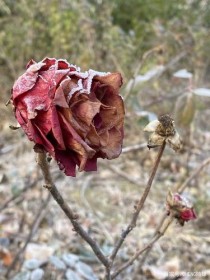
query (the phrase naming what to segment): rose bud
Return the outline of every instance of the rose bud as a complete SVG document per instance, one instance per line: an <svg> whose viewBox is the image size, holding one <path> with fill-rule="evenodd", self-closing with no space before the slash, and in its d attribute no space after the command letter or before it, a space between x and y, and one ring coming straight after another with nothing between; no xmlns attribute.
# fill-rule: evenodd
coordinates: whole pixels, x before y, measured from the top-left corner
<svg viewBox="0 0 210 280"><path fill-rule="evenodd" d="M121 154L123 135L124 111L123 100L119 94L119 90L122 84L122 78L120 73L104 73L91 70L84 72L80 72L79 68L69 63L65 60L52 58L47 58L37 63L32 60L28 63L26 72L18 78L13 87L11 100L14 106L15 116L17 120L30 140L47 152L58 162L60 169L64 170L66 175L71 176L75 176L75 168L79 165L79 170L92 171L97 170L97 158L103 158L112 159L117 157Z"/></svg>
<svg viewBox="0 0 210 280"><path fill-rule="evenodd" d="M183 226L185 222L187 222L190 220L196 219L196 215L192 205L184 196L177 193L173 194L170 190L169 192L166 199L167 203L167 207L168 213L169 214L173 215L179 222L181 226L182 225Z"/></svg>
<svg viewBox="0 0 210 280"><path fill-rule="evenodd" d="M162 145L165 141L173 150L178 151L181 149L182 145L180 137L178 133L175 128L173 119L167 114L160 116L158 120L154 120L149 123L144 129L145 132L150 132L151 134L148 143L148 148L154 148Z"/></svg>

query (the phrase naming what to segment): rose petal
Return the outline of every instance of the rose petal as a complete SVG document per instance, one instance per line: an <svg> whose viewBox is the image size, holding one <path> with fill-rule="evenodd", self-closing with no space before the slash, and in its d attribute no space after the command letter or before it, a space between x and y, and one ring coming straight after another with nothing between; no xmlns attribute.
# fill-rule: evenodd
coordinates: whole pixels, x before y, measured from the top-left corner
<svg viewBox="0 0 210 280"><path fill-rule="evenodd" d="M121 74L119 73L112 73L110 74L100 76L98 75L94 77L95 82L96 81L100 81L103 85L104 84L111 86L114 89L117 94L120 87L121 87L123 83Z"/></svg>
<svg viewBox="0 0 210 280"><path fill-rule="evenodd" d="M76 162L74 160L74 156L73 152L69 150L65 151L63 151L56 149L55 152L55 158L58 163L60 169L64 171L67 176L71 176L75 177L76 175L75 168L76 170Z"/></svg>
<svg viewBox="0 0 210 280"><path fill-rule="evenodd" d="M97 157L93 157L92 159L88 159L84 168L84 171L88 172L91 171L97 171Z"/></svg>
<svg viewBox="0 0 210 280"><path fill-rule="evenodd" d="M61 129L59 120L56 108L53 105L52 110L52 126L51 124L52 129L52 133L56 142L58 143L60 149L66 150L65 149L65 145L63 137L62 129Z"/></svg>
<svg viewBox="0 0 210 280"><path fill-rule="evenodd" d="M31 71L30 68L23 74L23 75L19 77L17 81L15 83L13 87L13 95L14 105L16 101L15 99L20 95L28 91L33 88L36 82L38 77L38 73L36 72Z"/></svg>
<svg viewBox="0 0 210 280"><path fill-rule="evenodd" d="M116 128L112 128L109 132L109 136L108 143L106 147L102 147L101 150L104 154L105 154L106 158L111 159L118 157L121 152L122 148L122 133L118 130Z"/></svg>
<svg viewBox="0 0 210 280"><path fill-rule="evenodd" d="M160 123L158 120L154 120L150 122L148 122L150 123L146 125L144 129L145 132L155 132L157 128Z"/></svg>
<svg viewBox="0 0 210 280"><path fill-rule="evenodd" d="M193 209L192 208L190 209L186 208L185 210L181 211L180 216L180 218L184 220L184 221L188 221L191 220L196 219L196 215Z"/></svg>
<svg viewBox="0 0 210 280"><path fill-rule="evenodd" d="M89 126L90 126L91 123L96 114L99 113L101 104L98 102L92 102L88 100L84 102L82 101L76 104L72 109L73 112L78 118Z"/></svg>

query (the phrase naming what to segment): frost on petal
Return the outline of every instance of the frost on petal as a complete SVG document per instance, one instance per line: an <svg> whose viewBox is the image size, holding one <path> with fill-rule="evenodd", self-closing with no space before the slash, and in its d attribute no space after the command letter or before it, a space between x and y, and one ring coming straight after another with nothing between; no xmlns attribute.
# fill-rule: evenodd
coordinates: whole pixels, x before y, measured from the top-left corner
<svg viewBox="0 0 210 280"><path fill-rule="evenodd" d="M125 113L124 106L122 98L119 94L119 89L122 84L122 76L118 73L108 73L91 70L81 73L79 68L63 59L50 58L46 57L42 61L37 63L33 59L28 63L26 72L15 82L12 93L12 99L15 109L15 115L19 123L30 140L34 141L38 145L53 156L58 162L60 168L65 171L66 175L75 176L75 169L77 165L80 171L92 171L97 169L97 158L106 158L111 159L119 156L122 149L124 117Z"/></svg>
<svg viewBox="0 0 210 280"><path fill-rule="evenodd" d="M98 74L100 75L97 74L94 78L95 81L99 81L103 84L104 84L108 85L112 87L117 94L120 87L121 87L123 83L121 74L119 73L106 73L106 75L103 73L102 75Z"/></svg>
<svg viewBox="0 0 210 280"><path fill-rule="evenodd" d="M17 81L15 83L12 90L13 97L14 103L15 105L16 98L20 95L28 91L33 88L36 82L38 77L38 73L37 72L35 73L31 71L30 72L30 67L23 75L19 77Z"/></svg>
<svg viewBox="0 0 210 280"><path fill-rule="evenodd" d="M157 128L160 123L158 120L154 120L152 121L148 124L145 126L144 131L147 132L155 132Z"/></svg>

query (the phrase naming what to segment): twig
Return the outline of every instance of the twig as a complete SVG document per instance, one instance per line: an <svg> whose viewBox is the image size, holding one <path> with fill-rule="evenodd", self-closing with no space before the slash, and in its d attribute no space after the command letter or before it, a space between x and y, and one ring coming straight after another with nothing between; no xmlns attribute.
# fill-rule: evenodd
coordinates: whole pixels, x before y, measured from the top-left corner
<svg viewBox="0 0 210 280"><path fill-rule="evenodd" d="M81 192L80 196L85 206L94 213L95 217L100 228L104 233L104 235L109 242L112 243L113 243L113 239L110 233L106 228L103 223L98 216L97 212L91 206L91 205L87 199L85 193L88 187L89 187L90 181L92 181L94 176L93 175L89 175L91 176L88 176L82 185Z"/></svg>
<svg viewBox="0 0 210 280"><path fill-rule="evenodd" d="M30 189L30 190L34 187L35 187L37 183L41 178L37 178L36 180L28 185L25 186L19 193L14 195L6 201L5 202L0 208L0 212L6 208L11 202L15 200L21 195Z"/></svg>
<svg viewBox="0 0 210 280"><path fill-rule="evenodd" d="M140 184L139 180L133 178L120 169L115 166L113 166L113 165L102 162L101 163L102 165L111 170L118 175L125 179L131 183L136 185L139 186Z"/></svg>
<svg viewBox="0 0 210 280"><path fill-rule="evenodd" d="M181 194L193 179L198 176L201 171L208 165L210 164L210 158L207 158L199 165L197 169L192 172L192 174L175 190ZM158 225L155 231L153 237L157 236L160 228L161 228L165 221L168 215L167 216L167 211L165 211L162 216ZM146 253L141 261L140 265L142 266L146 260L147 257L152 249L152 246L146 250Z"/></svg>
<svg viewBox="0 0 210 280"><path fill-rule="evenodd" d="M206 159L198 166L198 167L184 182L180 187L178 187L177 191L180 193L182 193L191 181L196 177L197 177L197 176L206 166L210 164L210 157Z"/></svg>
<svg viewBox="0 0 210 280"><path fill-rule="evenodd" d="M39 210L36 215L32 224L32 226L29 234L27 238L23 247L19 250L14 259L12 263L9 267L6 273L5 277L8 279L11 272L17 263L21 256L24 252L28 244L31 240L39 227L39 226L43 219L45 215L45 211L47 206L51 198L50 193L40 207Z"/></svg>
<svg viewBox="0 0 210 280"><path fill-rule="evenodd" d="M114 248L110 257L111 262L112 260L112 265L117 254L125 239L130 232L136 225L136 224L139 214L143 207L146 199L148 195L150 190L158 167L163 153L165 148L166 143L164 142L160 148L152 171L150 176L146 187L143 194L135 207L135 211L131 219L131 221L127 227L126 230L123 231L120 238L117 242Z"/></svg>
<svg viewBox="0 0 210 280"><path fill-rule="evenodd" d="M49 170L48 164L46 159L46 155L43 151L43 153L37 153L37 161L42 171L44 178L45 182L45 186L51 194L60 207L73 225L74 229L90 246L97 257L105 267L108 271L109 269L109 263L108 259L103 253L94 239L92 239L89 235L83 228L78 221L78 215L75 213L73 211L64 200L60 193L54 184L51 177Z"/></svg>
<svg viewBox="0 0 210 280"><path fill-rule="evenodd" d="M172 222L173 221L173 217L171 216L167 218L169 219L168 220L166 224L163 229L160 230L157 235L153 237L149 243L142 249L137 250L136 252L131 259L124 264L120 267L111 275L111 279L115 279L119 274L131 265L132 265L137 258L143 253L149 249L153 247L153 246L165 233L169 226Z"/></svg>
<svg viewBox="0 0 210 280"><path fill-rule="evenodd" d="M126 94L125 93L124 100L126 100L131 93L135 85L136 79L137 76L142 66L145 61L151 54L160 50L160 46L156 46L158 47L155 47L149 50L143 54L142 58L138 64L136 68L132 78L132 82L130 87Z"/></svg>
<svg viewBox="0 0 210 280"><path fill-rule="evenodd" d="M145 142L146 143L138 144L126 147L122 149L122 153L126 153L134 151L141 150L147 147L147 143Z"/></svg>

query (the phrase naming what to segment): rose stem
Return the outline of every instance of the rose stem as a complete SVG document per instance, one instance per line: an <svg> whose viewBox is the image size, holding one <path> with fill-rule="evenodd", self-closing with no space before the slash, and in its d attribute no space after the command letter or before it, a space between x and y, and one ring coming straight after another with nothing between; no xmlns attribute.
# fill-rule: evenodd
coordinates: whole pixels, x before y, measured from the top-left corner
<svg viewBox="0 0 210 280"><path fill-rule="evenodd" d="M153 246L165 233L169 226L172 222L174 217L170 216L167 221L163 229L160 229L157 235L153 237L149 243L142 249L137 250L136 252L131 259L124 264L120 267L111 275L111 279L113 280L114 279L124 270L134 263L135 260L142 254L149 249L153 247Z"/></svg>
<svg viewBox="0 0 210 280"><path fill-rule="evenodd" d="M68 205L65 201L53 182L49 171L49 167L46 158L46 153L42 152L44 153L37 153L37 162L39 165L42 171L45 183L44 187L48 189L54 199L55 200L73 225L74 229L90 246L97 257L100 261L106 268L107 272L109 269L109 263L108 259L103 253L94 239L91 238L88 234L83 228L78 221L78 215L75 213L73 211Z"/></svg>
<svg viewBox="0 0 210 280"><path fill-rule="evenodd" d="M126 229L126 230L123 231L120 238L117 242L110 256L111 264L113 264L115 258L119 250L128 234L136 227L136 224L139 214L143 207L146 199L148 195L150 190L158 167L165 148L166 143L164 141L160 148L155 162L150 176L148 182L144 191L141 197L138 202L135 206L135 211L132 216L129 224Z"/></svg>
<svg viewBox="0 0 210 280"><path fill-rule="evenodd" d="M193 179L198 176L205 167L210 164L210 157L209 157L203 161L192 173L175 191L176 192L182 193ZM167 218L168 214L168 213L166 210L162 215L159 223L155 231L153 236L155 237L158 233L161 227ZM149 254L152 249L153 245L146 250L146 252L143 257L140 263L140 266L142 266L146 260Z"/></svg>

